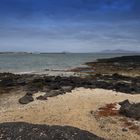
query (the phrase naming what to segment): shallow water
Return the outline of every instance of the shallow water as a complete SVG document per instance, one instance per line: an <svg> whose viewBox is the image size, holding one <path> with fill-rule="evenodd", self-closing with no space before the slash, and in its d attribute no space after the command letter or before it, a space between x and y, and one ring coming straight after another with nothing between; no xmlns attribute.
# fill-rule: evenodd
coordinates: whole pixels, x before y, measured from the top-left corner
<svg viewBox="0 0 140 140"><path fill-rule="evenodd" d="M79 53L67 53L65 54L0 54L0 72L10 72L17 73L19 72L24 73L39 72L43 72L46 70L65 70L76 67L81 66L86 62L95 61L96 59L103 58L107 58L119 56L128 55L134 55L132 54L106 54L96 53L98 54L92 53L87 53L83 54Z"/></svg>

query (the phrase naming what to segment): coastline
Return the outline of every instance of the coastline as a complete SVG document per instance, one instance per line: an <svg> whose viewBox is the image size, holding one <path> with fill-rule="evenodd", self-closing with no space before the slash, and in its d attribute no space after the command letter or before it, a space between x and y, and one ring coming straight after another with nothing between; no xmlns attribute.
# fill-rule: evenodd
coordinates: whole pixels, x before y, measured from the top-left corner
<svg viewBox="0 0 140 140"><path fill-rule="evenodd" d="M140 100L140 76L136 69L140 69L140 64L138 60L133 62L131 67L136 67L128 72L127 71L128 65L130 61L127 61L121 65L121 69L118 69L118 65L114 65L114 61L109 64L113 67L108 67L108 62L104 62L112 59L102 59L102 63L95 62L89 63L91 67L78 68L67 72L61 71L54 71L51 75L44 73L21 74L1 73L0 76L0 123L7 122L27 122L33 124L40 124L66 126L66 125L79 128L104 138L107 139L122 140L126 139L131 140L138 140L140 136L139 134L140 130L140 121L132 117L128 117L123 114L120 114L120 107L119 103L127 99L132 103L138 104ZM101 64L106 64L107 67L102 67ZM124 75L122 73L122 69L126 71ZM134 55L126 59L131 58L133 61ZM105 71L98 71L102 68ZM117 71L113 71L116 66ZM123 59L121 57L116 59ZM99 111L101 107L103 110ZM134 71L136 75L133 74Z"/></svg>
<svg viewBox="0 0 140 140"><path fill-rule="evenodd" d="M78 67L71 70L71 71L76 72L82 72L87 71L84 73L93 74L112 74L116 73L121 75L134 77L136 76L140 76L140 55L136 55L132 56L125 56L109 58L101 59L97 59L97 61L92 62L88 62L84 64L88 66L86 67Z"/></svg>
<svg viewBox="0 0 140 140"><path fill-rule="evenodd" d="M102 59L116 57L137 55L134 53L111 53L77 53L59 54L25 54L16 53L10 54L5 54L7 53L0 55L0 72L21 73L26 74L36 73L37 74L45 73L50 73L50 71L53 71L53 74L55 70L61 71L67 71L73 69L77 67L87 67L86 62L94 62L98 59Z"/></svg>
<svg viewBox="0 0 140 140"><path fill-rule="evenodd" d="M78 76L81 74L79 73L72 72L68 70L49 70L47 71L42 71L38 72L40 71L36 72L38 71L34 72L36 71L24 72L16 72L12 74L16 74L23 75L25 74L32 75L33 74L43 76L41 75L54 76L68 76L66 77L71 76Z"/></svg>

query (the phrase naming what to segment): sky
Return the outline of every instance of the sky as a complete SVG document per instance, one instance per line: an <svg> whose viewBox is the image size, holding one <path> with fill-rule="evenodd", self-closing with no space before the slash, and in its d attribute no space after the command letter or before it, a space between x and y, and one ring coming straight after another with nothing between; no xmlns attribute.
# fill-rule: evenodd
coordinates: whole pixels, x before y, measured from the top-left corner
<svg viewBox="0 0 140 140"><path fill-rule="evenodd" d="M0 51L17 51L40 52L60 52L64 51L69 52L95 52L103 50L112 50L119 49L136 51L140 51L140 0L0 0Z"/></svg>

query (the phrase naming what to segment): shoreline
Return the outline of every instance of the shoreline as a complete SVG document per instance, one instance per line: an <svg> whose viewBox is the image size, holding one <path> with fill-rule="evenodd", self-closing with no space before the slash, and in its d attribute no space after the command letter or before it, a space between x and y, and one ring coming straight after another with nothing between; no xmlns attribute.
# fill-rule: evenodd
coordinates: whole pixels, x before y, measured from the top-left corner
<svg viewBox="0 0 140 140"><path fill-rule="evenodd" d="M75 127L81 130L85 130L100 137L107 139L120 140L128 139L129 140L139 140L140 126L140 112L139 108L140 94L140 76L137 72L138 76L132 74L140 68L140 62L136 59L136 62L131 63L131 67L135 66L135 69L130 70L131 74L127 73L126 69L130 66L128 60L120 66L122 60L128 59L133 59L135 56L124 57L126 58L121 57L114 60L119 62L115 66L114 61L107 63L113 59L103 59L98 62L87 63L91 67L78 68L74 70L70 70L65 73L70 73L75 75L68 75L63 72L61 76L60 71L54 71L57 75L35 74L36 73L29 74L25 73L23 74L1 73L0 74L0 132L3 128L2 123L6 122L6 126L11 124L8 122L13 122L13 125L21 125L15 122L26 122L30 123L29 126L32 126L32 124L42 124L54 126L54 125ZM130 106L128 110L122 105L125 103ZM126 77L122 73L122 69L126 71ZM126 116L125 112L128 111L128 115L133 115L130 117ZM131 112L131 108L136 109L133 113ZM104 66L103 72L99 70ZM121 106L120 102L123 102L125 99L125 101ZM113 71L116 66L117 71ZM130 100L130 104L126 100ZM74 74L75 73L79 73L79 75ZM121 108L124 111L121 112ZM28 124L22 124L26 126ZM138 117L139 119L134 118Z"/></svg>
<svg viewBox="0 0 140 140"><path fill-rule="evenodd" d="M46 69L47 70L53 71L53 69L56 70L68 71L75 68L80 67L87 67L86 62L94 62L98 60L98 59L102 59L115 57L128 56L132 56L136 55L135 53L129 54L113 54L104 54L100 53L96 54L88 53L90 54L67 54L61 55L63 54L58 55L52 54L45 55L41 55L37 54L37 56L32 54L26 56L26 55L15 54L14 53L12 57L5 54L4 56L0 57L1 61L0 66L1 64L0 71L0 72L4 72L19 73L40 73L44 73ZM138 53L137 55L139 55Z"/></svg>
<svg viewBox="0 0 140 140"><path fill-rule="evenodd" d="M126 76L140 76L140 55L135 55L133 56L125 56L109 58L100 59L96 59L98 60L93 62L88 62L84 64L88 66L86 67L78 67L71 70L71 71L76 72L83 72L83 74L85 70L85 73L93 75L91 74L113 74L115 73Z"/></svg>

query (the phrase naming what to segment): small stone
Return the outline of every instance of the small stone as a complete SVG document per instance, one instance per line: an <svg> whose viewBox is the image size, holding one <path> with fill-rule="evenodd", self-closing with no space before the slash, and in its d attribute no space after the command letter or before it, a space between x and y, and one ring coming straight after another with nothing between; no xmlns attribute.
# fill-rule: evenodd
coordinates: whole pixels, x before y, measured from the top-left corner
<svg viewBox="0 0 140 140"><path fill-rule="evenodd" d="M33 98L31 95L25 95L25 96L19 99L19 103L22 104L27 104L35 100Z"/></svg>
<svg viewBox="0 0 140 140"><path fill-rule="evenodd" d="M61 89L65 92L72 92L70 91L74 88L71 86L62 86Z"/></svg>
<svg viewBox="0 0 140 140"><path fill-rule="evenodd" d="M46 96L42 96L42 95L36 98L38 100L47 100L47 97Z"/></svg>
<svg viewBox="0 0 140 140"><path fill-rule="evenodd" d="M65 93L63 91L59 90L52 90L48 92L43 96L46 97L52 97Z"/></svg>
<svg viewBox="0 0 140 140"><path fill-rule="evenodd" d="M127 132L129 130L126 128L122 128L123 133L124 132Z"/></svg>

